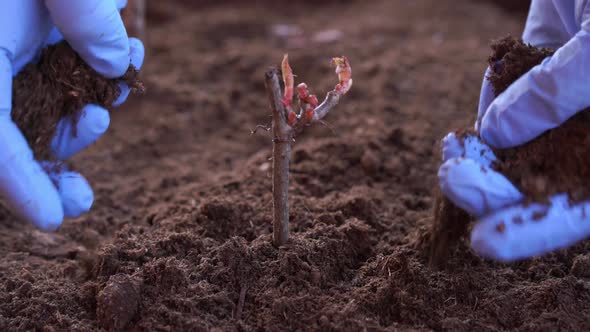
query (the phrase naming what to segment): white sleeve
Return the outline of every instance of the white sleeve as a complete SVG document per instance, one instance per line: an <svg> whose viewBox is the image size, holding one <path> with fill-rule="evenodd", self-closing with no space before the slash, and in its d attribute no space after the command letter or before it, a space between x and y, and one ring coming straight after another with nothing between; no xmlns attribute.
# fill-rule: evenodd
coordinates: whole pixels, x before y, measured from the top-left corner
<svg viewBox="0 0 590 332"><path fill-rule="evenodd" d="M532 0L531 5L523 35L523 41L537 47L548 47L557 49L566 43L576 32L568 31L567 23L563 23L567 16L565 10L562 10L564 5L555 4L553 0ZM571 14L573 20L574 12L569 1L557 0L570 4Z"/></svg>

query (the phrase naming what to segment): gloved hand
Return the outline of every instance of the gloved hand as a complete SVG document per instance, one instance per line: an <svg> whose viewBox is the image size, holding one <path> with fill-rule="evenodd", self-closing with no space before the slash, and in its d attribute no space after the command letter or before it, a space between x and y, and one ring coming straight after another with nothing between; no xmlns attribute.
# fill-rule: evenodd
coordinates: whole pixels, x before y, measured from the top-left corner
<svg viewBox="0 0 590 332"><path fill-rule="evenodd" d="M523 144L537 137L547 130L558 127L577 112L590 106L590 10L590 3L586 0L565 1L555 0L533 0L523 39L533 45L559 48L556 53L513 83L506 91L495 98L485 77L480 96L480 106L475 127L485 141L497 148L508 148ZM489 166L496 158L490 148L481 142L477 137L469 136L462 142L452 133L443 138L443 164L439 170L438 177L443 194L457 205L480 219L470 234L473 249L483 256L503 261L512 261L542 254L568 246L590 235L590 201L570 206L566 194L557 195L551 198L550 206L535 204L526 206L522 204L524 197L504 176L492 170Z"/></svg>
<svg viewBox="0 0 590 332"><path fill-rule="evenodd" d="M28 63L37 60L41 50L47 45L61 40L63 36L91 67L104 76L112 78L124 75L131 61L138 68L142 65L144 53L143 46L139 40L128 38L118 10L125 5L127 1L103 0L72 1L68 0L20 0L16 1L3 1L0 5L0 198L19 216L43 230L54 230L59 227L64 217L76 217L89 210L93 201L93 193L87 182L80 174L69 171L46 173L42 166L43 161L36 161L23 135L11 119L12 78ZM62 119L58 125L56 137L52 141L51 147L56 157L62 160L70 157L94 142L105 132L110 122L109 113L98 105L88 105L80 110L79 119L74 129L71 119ZM129 88L121 84L122 92L115 105L123 103L129 94ZM77 136L72 135L75 128Z"/></svg>

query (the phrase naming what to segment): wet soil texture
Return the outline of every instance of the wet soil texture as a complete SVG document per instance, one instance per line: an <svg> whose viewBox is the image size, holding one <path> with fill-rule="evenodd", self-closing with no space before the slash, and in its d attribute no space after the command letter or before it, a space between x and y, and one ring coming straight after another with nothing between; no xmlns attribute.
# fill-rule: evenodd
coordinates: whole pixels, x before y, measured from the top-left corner
<svg viewBox="0 0 590 332"><path fill-rule="evenodd" d="M88 177L96 193L94 210L78 220L68 220L56 234L43 234L16 220L8 211L0 208L0 330L81 331L109 330L158 331L342 330L346 331L443 330L463 331L544 330L586 330L590 328L590 257L586 241L567 250L512 265L492 263L475 256L465 242L450 254L445 270L429 270L426 250L420 245L432 220L433 196L440 157L437 141L447 132L474 123L479 91L491 40L507 34L520 35L523 20L489 2L462 0L380 1L286 2L218 3L155 1L148 3L147 59L142 75L149 93L112 112L111 129L96 145L75 158L74 166ZM271 121L262 77L269 66L276 65L287 51L294 69L319 95L335 86L331 56L347 55L353 65L355 86L326 119L332 129L318 126L298 140L293 153L291 185L291 243L278 250L271 245L271 184L269 173L271 138L262 134L250 136L251 128ZM279 24L297 26L286 37Z"/></svg>

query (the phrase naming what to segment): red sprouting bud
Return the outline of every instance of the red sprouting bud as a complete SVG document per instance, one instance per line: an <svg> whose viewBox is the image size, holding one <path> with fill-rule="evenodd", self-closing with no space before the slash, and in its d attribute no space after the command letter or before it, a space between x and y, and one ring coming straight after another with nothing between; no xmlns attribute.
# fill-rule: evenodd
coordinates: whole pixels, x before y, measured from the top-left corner
<svg viewBox="0 0 590 332"><path fill-rule="evenodd" d="M297 86L298 96L300 100L300 101L306 104L311 105L312 108L316 108L318 104L318 100L316 96L314 95L310 95L309 89L306 83L301 83Z"/></svg>
<svg viewBox="0 0 590 332"><path fill-rule="evenodd" d="M339 58L333 58L332 62L336 67L335 71L338 75L339 80L339 84L335 87L335 91L340 92L338 93L346 94L349 90L352 85L352 73L350 64L347 58L343 56Z"/></svg>
<svg viewBox="0 0 590 332"><path fill-rule="evenodd" d="M306 102L312 106L315 109L318 105L319 104L318 99L315 95L309 95L306 100Z"/></svg>
<svg viewBox="0 0 590 332"><path fill-rule="evenodd" d="M305 117L307 122L311 122L313 120L314 114L314 109L312 108L308 108L305 112Z"/></svg>
<svg viewBox="0 0 590 332"><path fill-rule="evenodd" d="M307 87L306 83L300 83L297 87L298 96L301 100L305 100L309 95L308 85Z"/></svg>
<svg viewBox="0 0 590 332"><path fill-rule="evenodd" d="M288 116L288 123L290 126L294 126L296 124L297 120L297 116L295 112L293 111L289 111Z"/></svg>
<svg viewBox="0 0 590 332"><path fill-rule="evenodd" d="M289 55L285 54L281 66L283 78L285 89L284 94L284 98L282 102L284 106L291 106L294 93L294 78L293 73L288 61L288 56Z"/></svg>

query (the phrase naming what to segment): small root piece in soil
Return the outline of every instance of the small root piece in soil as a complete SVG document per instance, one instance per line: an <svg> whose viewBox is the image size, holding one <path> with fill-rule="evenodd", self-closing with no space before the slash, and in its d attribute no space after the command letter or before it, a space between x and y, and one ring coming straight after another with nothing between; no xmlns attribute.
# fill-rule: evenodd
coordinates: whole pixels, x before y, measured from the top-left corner
<svg viewBox="0 0 590 332"><path fill-rule="evenodd" d="M236 320L240 320L241 318L244 306L246 293L248 288L247 286L242 286L240 292L237 306L236 307L236 311L235 316Z"/></svg>
<svg viewBox="0 0 590 332"><path fill-rule="evenodd" d="M70 46L67 42L63 41L57 44L49 46L43 50L39 62L28 65L13 79L12 119L23 133L33 151L36 160L54 160L50 146L59 122L63 118L69 118L75 126L80 116L79 112L86 104L94 104L110 109L121 93L118 83L125 82L133 92L143 92L144 88L143 84L138 78L138 72L132 64L122 77L112 79L106 78L94 71Z"/></svg>

